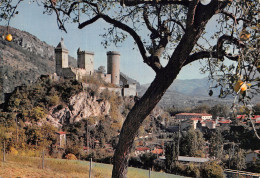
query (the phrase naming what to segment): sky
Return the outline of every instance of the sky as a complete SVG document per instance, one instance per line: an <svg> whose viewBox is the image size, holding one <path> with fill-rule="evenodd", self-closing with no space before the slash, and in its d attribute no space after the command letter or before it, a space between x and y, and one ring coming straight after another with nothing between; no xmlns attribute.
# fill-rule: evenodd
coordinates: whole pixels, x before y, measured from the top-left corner
<svg viewBox="0 0 260 178"><path fill-rule="evenodd" d="M43 14L43 7L38 7L35 2L30 4L31 0L22 1L22 2L18 8L19 14L14 17L10 22L10 26L14 27L21 30L26 31L36 36L42 41L44 41L50 45L56 47L62 37L63 38L65 45L69 51L69 54L75 58L77 57L77 50L80 46L81 50L91 51L95 53L94 60L94 68L96 69L102 65L106 67L106 51L119 51L121 55L120 62L120 71L138 81L142 84L151 83L155 76L155 74L152 69L143 62L140 54L137 49L133 50L134 46L134 42L129 36L126 41L122 43L121 47L110 46L106 49L101 45L102 39L100 35L104 31L104 27L110 27L107 23L101 20L100 20L95 23L80 30L77 28L77 24L75 23L66 24L67 33L58 29L55 15L49 15ZM197 79L206 77L206 75L200 74L199 68L202 66L197 60L190 65L184 67L176 79ZM212 25L209 25L206 30L213 30ZM1 25L6 25L6 23L0 22ZM166 63L168 61L162 61L162 63Z"/></svg>

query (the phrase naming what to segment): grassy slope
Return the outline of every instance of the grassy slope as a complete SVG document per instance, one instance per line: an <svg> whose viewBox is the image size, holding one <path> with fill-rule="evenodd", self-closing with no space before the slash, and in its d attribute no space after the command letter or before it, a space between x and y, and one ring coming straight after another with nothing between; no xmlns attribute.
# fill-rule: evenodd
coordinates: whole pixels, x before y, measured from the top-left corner
<svg viewBox="0 0 260 178"><path fill-rule="evenodd" d="M46 158L45 161L45 168L41 170L41 158L37 158L16 156L12 156L8 155L7 158L7 162L1 162L0 167L0 177L48 177L88 177L89 173L89 162L85 161L80 161L66 160ZM107 178L111 177L112 165L97 163L92 163L92 177L99 178ZM135 168L129 168L128 173L128 178L141 178L148 177L148 170L139 169ZM167 178L182 177L180 176L175 176L171 174L160 173L156 172L151 172L151 178Z"/></svg>

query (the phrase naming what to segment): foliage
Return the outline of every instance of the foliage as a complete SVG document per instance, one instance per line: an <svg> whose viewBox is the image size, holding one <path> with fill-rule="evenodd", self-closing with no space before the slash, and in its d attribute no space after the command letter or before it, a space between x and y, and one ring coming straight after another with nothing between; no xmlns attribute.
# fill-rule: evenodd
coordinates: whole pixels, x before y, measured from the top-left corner
<svg viewBox="0 0 260 178"><path fill-rule="evenodd" d="M66 155L65 158L69 160L77 160L77 157L73 154L70 153Z"/></svg>
<svg viewBox="0 0 260 178"><path fill-rule="evenodd" d="M98 70L100 73L105 73L106 71L105 66L100 66L99 65Z"/></svg>
<svg viewBox="0 0 260 178"><path fill-rule="evenodd" d="M188 134L184 135L180 142L180 153L181 155L185 155L193 157L200 157L204 156L201 154L204 152L200 152L200 150L202 151L204 149L205 141L202 134L199 130L195 130L192 128L190 128L187 133Z"/></svg>
<svg viewBox="0 0 260 178"><path fill-rule="evenodd" d="M229 116L230 110L228 106L222 104L218 104L216 105L211 108L210 107L209 113L212 114L213 119L216 119L218 117L222 117L227 118Z"/></svg>
<svg viewBox="0 0 260 178"><path fill-rule="evenodd" d="M256 115L260 115L260 103L257 103L253 108L254 114Z"/></svg>
<svg viewBox="0 0 260 178"><path fill-rule="evenodd" d="M247 166L246 170L251 172L260 173L260 159L258 155L258 160L257 158L255 162L248 163Z"/></svg>
<svg viewBox="0 0 260 178"><path fill-rule="evenodd" d="M59 96L55 95L51 96L50 96L46 98L49 105L51 106L55 106L59 104L60 103L60 99Z"/></svg>
<svg viewBox="0 0 260 178"><path fill-rule="evenodd" d="M194 113L209 113L210 107L207 105L201 105L197 106L195 108L191 109L191 111L189 112Z"/></svg>
<svg viewBox="0 0 260 178"><path fill-rule="evenodd" d="M214 132L211 136L209 140L210 144L209 149L210 156L212 156L213 158L213 156L217 159L221 159L221 158L223 155L223 147L224 139L222 135L220 130L218 129L217 128L216 132Z"/></svg>
<svg viewBox="0 0 260 178"><path fill-rule="evenodd" d="M200 176L200 170L198 166L192 163L189 163L185 170L185 172L187 176L199 178Z"/></svg>
<svg viewBox="0 0 260 178"><path fill-rule="evenodd" d="M146 169L152 168L154 163L153 163L156 158L156 155L155 155L151 153L144 153L146 154L142 154L140 157L140 159L143 165L143 168Z"/></svg>
<svg viewBox="0 0 260 178"><path fill-rule="evenodd" d="M233 84L240 79L247 83L251 83L250 89L239 96L239 101L242 101L245 105L250 104L250 100L259 90L259 78L255 77L260 70L259 65L259 53L258 49L259 43L258 32L259 28L258 15L259 3L256 1L221 1L213 0L208 4L201 3L201 1L171 1L167 2L141 1L121 1L121 3L114 1L100 1L98 0L73 2L75 1L60 0L62 1L42 1L45 9L44 13L50 14L55 13L57 16L57 23L60 29L66 31L65 24L69 22L77 23L80 29L92 24L100 19L112 25L106 31L103 35L104 39L103 43L105 47L111 42L117 45L124 41L129 34L132 37L142 57L143 62L147 64L156 74L155 78L146 92L129 113L122 128L118 145L115 155L113 177L126 177L127 163L131 147L142 123L156 105L177 76L183 67L195 61L202 59L206 61L204 66L200 71L209 73L209 78L212 83L212 88L216 87L220 87L220 92L219 97L225 97L230 94L234 93ZM197 133L189 131L186 138L188 143L188 147L184 148L185 152L190 151L190 155L194 155L203 141ZM13 15L17 6L11 6L5 1L4 5L0 7L3 11L2 19L10 19ZM214 16L218 19L213 33L207 33L207 25ZM79 14L85 15L85 21L81 22L79 18ZM167 59L166 64L162 66L161 59ZM235 61L230 64L223 62L226 60ZM214 91L210 90L209 94L212 95ZM213 175L209 170L209 174Z"/></svg>
<svg viewBox="0 0 260 178"><path fill-rule="evenodd" d="M170 143L172 142L170 142L166 144L165 151L165 167L167 172L170 172L172 170L173 164L173 163L177 161L177 155L178 157L177 152L176 143L174 142Z"/></svg>
<svg viewBox="0 0 260 178"><path fill-rule="evenodd" d="M231 157L230 162L230 167L231 169L242 170L246 168L245 155L245 151L243 149L237 148L235 154L233 149L232 153L229 156Z"/></svg>
<svg viewBox="0 0 260 178"><path fill-rule="evenodd" d="M207 163L203 166L202 171L201 177L202 176L204 178L223 178L223 171L222 167L217 164L216 162L210 162L212 163Z"/></svg>
<svg viewBox="0 0 260 178"><path fill-rule="evenodd" d="M11 156L12 155L16 155L14 156L18 155L18 151L13 147L11 147L9 148Z"/></svg>

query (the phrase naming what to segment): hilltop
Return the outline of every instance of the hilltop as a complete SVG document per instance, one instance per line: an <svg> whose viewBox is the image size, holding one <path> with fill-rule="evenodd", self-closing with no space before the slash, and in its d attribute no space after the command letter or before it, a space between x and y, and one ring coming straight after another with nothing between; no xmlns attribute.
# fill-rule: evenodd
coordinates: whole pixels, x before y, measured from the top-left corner
<svg viewBox="0 0 260 178"><path fill-rule="evenodd" d="M35 36L27 32L16 29L10 27L10 32L13 36L13 42L8 42L4 40L0 39L0 51L1 63L0 71L1 73L0 83L3 84L0 86L2 93L1 91L0 103L4 102L3 101L3 93L9 93L13 91L16 86L25 85L35 82L37 78L41 75L52 74L55 70L55 64L54 47L40 40ZM72 66L76 66L76 61L73 57L69 56L69 64ZM0 34L4 34L6 27L0 25Z"/></svg>

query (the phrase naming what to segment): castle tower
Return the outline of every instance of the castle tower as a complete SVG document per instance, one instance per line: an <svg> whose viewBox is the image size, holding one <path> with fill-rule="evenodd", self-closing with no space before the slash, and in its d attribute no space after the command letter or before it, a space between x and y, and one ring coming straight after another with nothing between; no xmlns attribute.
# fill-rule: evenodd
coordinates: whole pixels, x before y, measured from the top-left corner
<svg viewBox="0 0 260 178"><path fill-rule="evenodd" d="M80 48L77 51L77 64L78 68L81 68L86 70L87 72L87 74L92 75L94 74L94 52L85 51L81 51Z"/></svg>
<svg viewBox="0 0 260 178"><path fill-rule="evenodd" d="M111 83L114 84L119 85L120 77L120 53L115 51L108 51L107 54L107 74L111 74Z"/></svg>
<svg viewBox="0 0 260 178"><path fill-rule="evenodd" d="M66 68L70 67L68 65L68 51L65 46L64 43L64 41L62 37L60 42L55 49L55 53L56 65L56 72L58 76L62 76L62 68Z"/></svg>

